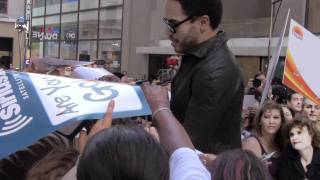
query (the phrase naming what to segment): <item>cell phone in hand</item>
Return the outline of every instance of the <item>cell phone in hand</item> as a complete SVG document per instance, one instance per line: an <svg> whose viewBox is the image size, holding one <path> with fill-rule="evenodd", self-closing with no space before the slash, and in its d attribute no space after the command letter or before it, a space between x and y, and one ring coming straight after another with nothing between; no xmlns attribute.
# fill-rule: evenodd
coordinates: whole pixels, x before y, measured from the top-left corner
<svg viewBox="0 0 320 180"><path fill-rule="evenodd" d="M277 152L275 151L272 152L268 154L264 154L261 159L263 161L267 161Z"/></svg>

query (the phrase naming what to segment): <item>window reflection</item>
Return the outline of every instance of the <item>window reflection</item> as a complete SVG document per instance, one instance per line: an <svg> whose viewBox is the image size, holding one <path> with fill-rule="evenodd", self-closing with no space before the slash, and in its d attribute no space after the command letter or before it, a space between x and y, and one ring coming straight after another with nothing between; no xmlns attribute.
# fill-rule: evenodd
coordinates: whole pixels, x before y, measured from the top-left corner
<svg viewBox="0 0 320 180"><path fill-rule="evenodd" d="M33 0L32 13L33 13L31 33L31 58L50 57L68 59L77 59L90 61L99 59L107 61L107 65L111 71L120 71L121 42L122 28L122 22L123 0ZM100 17L100 22L98 22L98 14Z"/></svg>
<svg viewBox="0 0 320 180"><path fill-rule="evenodd" d="M7 0L0 0L0 14L7 14L7 2L8 4Z"/></svg>
<svg viewBox="0 0 320 180"><path fill-rule="evenodd" d="M78 9L78 0L62 0L62 12L64 12L77 11Z"/></svg>
<svg viewBox="0 0 320 180"><path fill-rule="evenodd" d="M118 5L122 5L123 4L123 0L101 0L101 7L113 6Z"/></svg>
<svg viewBox="0 0 320 180"><path fill-rule="evenodd" d="M76 60L77 59L76 56L76 45L77 45L75 41L71 42L65 41L61 41L60 48L60 55L62 59L72 60Z"/></svg>
<svg viewBox="0 0 320 180"><path fill-rule="evenodd" d="M60 54L61 58L66 59L73 60L77 59L76 54L76 50L77 42L76 44L77 34L77 15L75 12L74 14L70 14L62 15L61 20L61 41L62 39L60 46Z"/></svg>
<svg viewBox="0 0 320 180"><path fill-rule="evenodd" d="M58 58L59 56L58 57L59 47L59 41L47 41L45 42L44 43L45 47L44 54L45 57L49 57Z"/></svg>
<svg viewBox="0 0 320 180"><path fill-rule="evenodd" d="M78 46L78 56L79 60L84 61L91 61L96 59L97 47L97 41L79 41Z"/></svg>
<svg viewBox="0 0 320 180"><path fill-rule="evenodd" d="M98 8L99 0L80 0L80 8L81 10L86 9Z"/></svg>
<svg viewBox="0 0 320 180"><path fill-rule="evenodd" d="M31 59L35 59L43 57L43 42L35 42L33 41L31 45Z"/></svg>
<svg viewBox="0 0 320 180"><path fill-rule="evenodd" d="M61 20L61 40L70 41L75 41L77 37L77 15L75 12L74 14L70 14L62 15Z"/></svg>
<svg viewBox="0 0 320 180"><path fill-rule="evenodd" d="M42 17L40 18L33 18L32 23L32 32L31 37L33 41L43 41L44 37L44 18Z"/></svg>
<svg viewBox="0 0 320 180"><path fill-rule="evenodd" d="M60 28L60 22L59 24L60 19L59 16L50 16L45 18L46 23L45 30L45 35L44 39L47 40L59 40Z"/></svg>
<svg viewBox="0 0 320 180"><path fill-rule="evenodd" d="M60 13L60 0L47 0L46 3L46 14L53 14Z"/></svg>
<svg viewBox="0 0 320 180"><path fill-rule="evenodd" d="M44 15L44 11L45 1L43 0L33 0L33 2L32 7L33 5L32 12L32 16L39 16Z"/></svg>
<svg viewBox="0 0 320 180"><path fill-rule="evenodd" d="M97 39L98 21L98 11L90 11L88 12L80 12L79 19L79 39Z"/></svg>
<svg viewBox="0 0 320 180"><path fill-rule="evenodd" d="M99 60L105 60L107 69L112 72L119 72L120 70L120 66L121 48L121 41L119 40L102 40L104 41L99 41Z"/></svg>
<svg viewBox="0 0 320 180"><path fill-rule="evenodd" d="M122 22L122 7L115 7L117 8L102 10L100 12L100 38L121 38Z"/></svg>

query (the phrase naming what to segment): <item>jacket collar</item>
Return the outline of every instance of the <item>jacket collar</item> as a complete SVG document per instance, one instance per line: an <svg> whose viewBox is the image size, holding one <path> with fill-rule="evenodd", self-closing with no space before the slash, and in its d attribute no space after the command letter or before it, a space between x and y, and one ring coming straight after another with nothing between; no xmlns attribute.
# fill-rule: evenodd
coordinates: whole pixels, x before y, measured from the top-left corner
<svg viewBox="0 0 320 180"><path fill-rule="evenodd" d="M189 50L186 54L190 54L195 56L199 58L203 58L206 57L209 52L213 52L220 48L227 40L225 33L226 32L220 31L219 31L216 35L212 37L208 40Z"/></svg>

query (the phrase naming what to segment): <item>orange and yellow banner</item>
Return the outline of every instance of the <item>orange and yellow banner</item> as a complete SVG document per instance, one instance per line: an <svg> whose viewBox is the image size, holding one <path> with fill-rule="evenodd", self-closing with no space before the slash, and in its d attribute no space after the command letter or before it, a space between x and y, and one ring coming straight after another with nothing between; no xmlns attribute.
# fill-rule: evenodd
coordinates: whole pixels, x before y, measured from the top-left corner
<svg viewBox="0 0 320 180"><path fill-rule="evenodd" d="M309 99L318 104L320 104L320 54L320 39L293 20L291 20L287 53L286 58L283 79L283 84L296 91L300 93Z"/></svg>

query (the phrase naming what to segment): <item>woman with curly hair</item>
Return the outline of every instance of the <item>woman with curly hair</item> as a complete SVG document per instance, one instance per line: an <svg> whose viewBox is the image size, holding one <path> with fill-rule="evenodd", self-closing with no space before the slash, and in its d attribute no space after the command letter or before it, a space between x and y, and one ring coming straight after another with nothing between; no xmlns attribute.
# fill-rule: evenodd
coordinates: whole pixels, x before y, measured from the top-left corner
<svg viewBox="0 0 320 180"><path fill-rule="evenodd" d="M318 148L320 143L319 134L317 134L310 120L296 120L289 124L286 128L286 138L290 143L286 147L282 153L280 157L278 172L278 179L285 180L300 180L304 179L313 180L320 180L320 149Z"/></svg>

